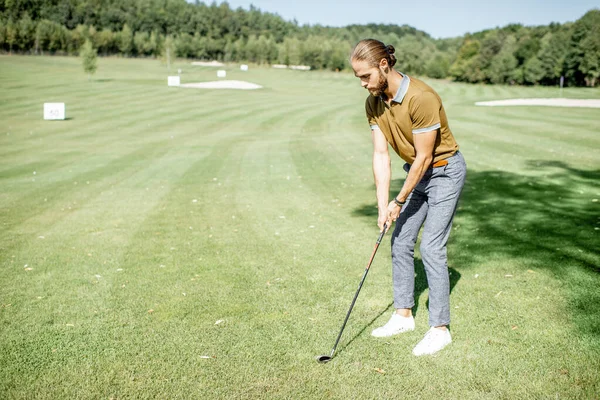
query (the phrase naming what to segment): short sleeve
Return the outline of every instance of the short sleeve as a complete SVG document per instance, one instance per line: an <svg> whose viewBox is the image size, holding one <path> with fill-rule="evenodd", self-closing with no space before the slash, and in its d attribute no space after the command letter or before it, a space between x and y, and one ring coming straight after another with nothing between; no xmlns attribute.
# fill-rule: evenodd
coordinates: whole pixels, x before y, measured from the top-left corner
<svg viewBox="0 0 600 400"><path fill-rule="evenodd" d="M379 128L375 118L373 110L372 105L369 100L369 98L366 99L365 106L366 114L369 125L372 130L375 129Z"/></svg>
<svg viewBox="0 0 600 400"><path fill-rule="evenodd" d="M423 92L411 99L409 108L412 124L412 133L415 134L423 133L438 129L441 127L440 113L441 104L439 98L434 93L428 92Z"/></svg>

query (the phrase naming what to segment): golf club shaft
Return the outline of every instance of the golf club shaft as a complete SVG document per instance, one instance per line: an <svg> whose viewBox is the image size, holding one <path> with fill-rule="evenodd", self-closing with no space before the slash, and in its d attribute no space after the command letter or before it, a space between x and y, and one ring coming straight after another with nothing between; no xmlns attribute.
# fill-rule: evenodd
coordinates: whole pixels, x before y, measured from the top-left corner
<svg viewBox="0 0 600 400"><path fill-rule="evenodd" d="M330 355L332 358L336 349L346 325L352 310L362 287L367 275L380 243L387 230L387 226L385 224L380 234L373 251L363 275L359 285L346 316L338 336Z"/></svg>

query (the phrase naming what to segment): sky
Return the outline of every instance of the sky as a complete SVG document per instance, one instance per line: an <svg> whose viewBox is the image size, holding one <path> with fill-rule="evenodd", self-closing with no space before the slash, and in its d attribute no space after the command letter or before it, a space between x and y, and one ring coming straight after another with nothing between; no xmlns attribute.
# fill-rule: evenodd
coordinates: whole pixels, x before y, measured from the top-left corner
<svg viewBox="0 0 600 400"><path fill-rule="evenodd" d="M318 24L339 27L355 24L377 23L384 24L409 25L426 32L435 38L443 38L454 37L507 25L511 23L520 23L527 26L538 25L547 25L552 22L574 22L590 10L595 8L600 9L600 0L505 0L501 2L481 0L417 0L410 1L390 0L227 0L228 5L234 9L240 7L248 10L251 4L265 12L275 13L289 21L295 19L300 25L307 24L313 25ZM207 5L213 1L204 1ZM224 3L220 0L216 4Z"/></svg>

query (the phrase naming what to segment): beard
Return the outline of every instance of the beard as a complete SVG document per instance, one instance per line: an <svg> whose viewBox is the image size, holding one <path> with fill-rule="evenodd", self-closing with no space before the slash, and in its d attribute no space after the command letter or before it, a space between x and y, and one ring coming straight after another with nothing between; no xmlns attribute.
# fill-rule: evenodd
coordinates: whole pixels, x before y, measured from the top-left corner
<svg viewBox="0 0 600 400"><path fill-rule="evenodd" d="M371 89L368 89L371 94L372 95L376 97L383 96L384 92L388 87L388 85L387 78L383 76L384 75L380 73L378 79L376 87Z"/></svg>

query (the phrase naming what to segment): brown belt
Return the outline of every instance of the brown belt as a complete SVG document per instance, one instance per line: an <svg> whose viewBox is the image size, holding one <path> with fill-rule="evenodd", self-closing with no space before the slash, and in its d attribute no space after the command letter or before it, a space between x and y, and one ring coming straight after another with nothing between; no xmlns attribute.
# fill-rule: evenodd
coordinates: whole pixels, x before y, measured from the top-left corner
<svg viewBox="0 0 600 400"><path fill-rule="evenodd" d="M449 163L448 162L446 159L442 159L444 160L440 160L432 164L430 168L436 168L440 167L445 166Z"/></svg>

